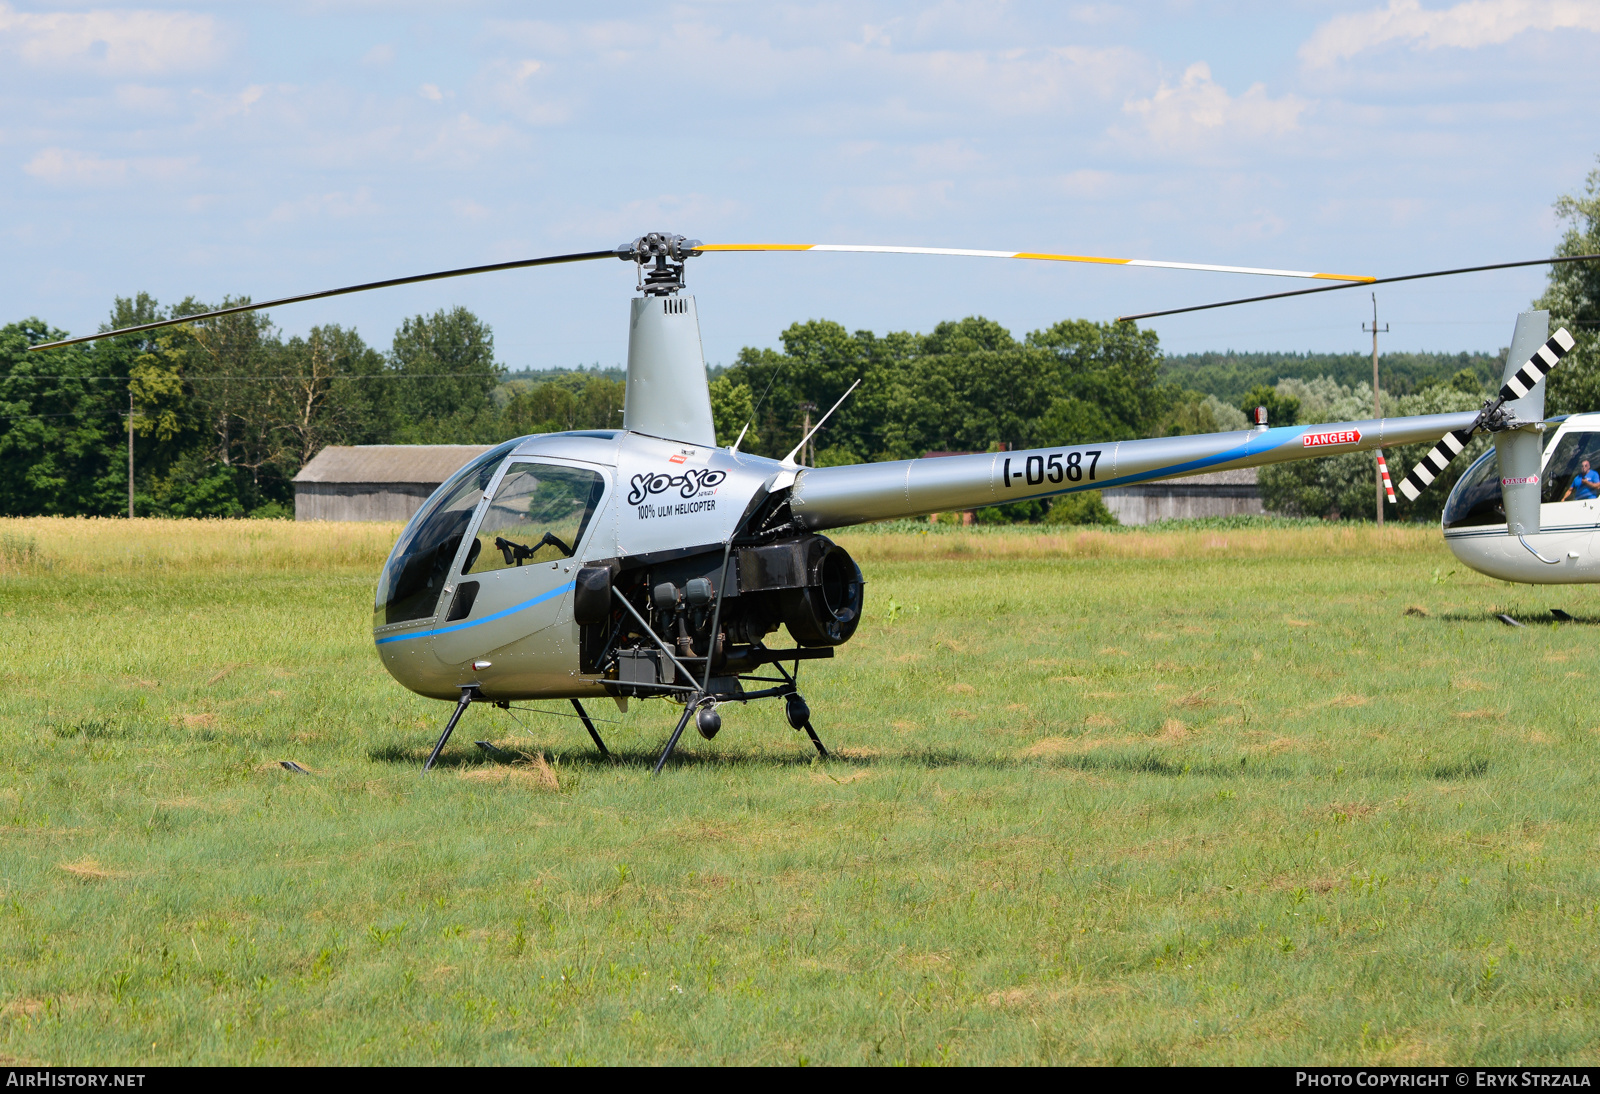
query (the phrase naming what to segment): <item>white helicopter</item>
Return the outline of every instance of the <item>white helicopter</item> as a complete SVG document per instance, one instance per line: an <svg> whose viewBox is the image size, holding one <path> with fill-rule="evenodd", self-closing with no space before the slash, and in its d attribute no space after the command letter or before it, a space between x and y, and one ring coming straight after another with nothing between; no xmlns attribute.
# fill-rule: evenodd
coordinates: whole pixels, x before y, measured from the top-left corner
<svg viewBox="0 0 1600 1094"><path fill-rule="evenodd" d="M1243 431L824 468L803 467L795 458L839 403L780 461L716 443L695 301L682 291L687 259L716 251L832 250L1089 262L1322 279L1353 287L1376 279L1333 274L1037 253L864 246L709 244L656 232L617 248L448 271L245 305L31 347L43 349L306 300L482 272L610 258L635 264L639 293L631 302L623 428L528 436L508 441L467 464L429 497L402 531L378 580L373 636L385 669L411 691L457 704L422 770L432 767L471 703L567 698L602 753L607 751L582 701L661 697L683 706L654 770L660 772L691 719L707 739L720 731L719 703L782 697L788 721L826 757L797 684L802 661L828 657L858 629L864 603L864 579L856 562L821 532L868 522L1056 496L1079 491L1444 438L1440 451L1481 427L1495 431L1504 469L1500 487L1512 523L1497 533L1526 543L1543 535L1521 471L1536 477L1540 422L1526 401L1573 342L1563 330L1545 342L1535 319L1519 322L1513 366L1499 398L1479 411L1273 429L1258 409L1254 428ZM774 649L766 641L782 627L796 645Z"/></svg>

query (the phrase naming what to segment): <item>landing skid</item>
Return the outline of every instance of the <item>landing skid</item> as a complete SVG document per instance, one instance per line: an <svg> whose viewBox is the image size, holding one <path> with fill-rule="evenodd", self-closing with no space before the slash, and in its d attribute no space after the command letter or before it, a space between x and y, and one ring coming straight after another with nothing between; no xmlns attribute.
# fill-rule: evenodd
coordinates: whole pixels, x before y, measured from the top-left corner
<svg viewBox="0 0 1600 1094"><path fill-rule="evenodd" d="M765 698L784 698L786 719L794 730L804 731L822 759L831 757L811 723L809 706L799 692L797 682L800 661L820 656L832 656L832 648L823 650L760 651L761 658L780 674L781 678L746 676L731 677L733 690L708 691L711 678L692 688L673 685L634 684L629 687L632 692L647 690L666 697L685 694L683 711L651 774L659 774L673 754L692 717L696 720L703 737L712 738L721 726L716 706L725 701L747 701ZM432 769L469 705L475 702L485 702L478 683L460 686L460 697L443 731L422 768L424 773ZM581 721L600 755L609 759L612 755L600 735L593 720L579 700L573 697L570 702L577 718ZM757 691L743 691L744 682L777 684ZM480 741L476 745L487 754L493 755L502 752L488 742ZM794 656L793 674L778 662L778 656ZM509 701L495 701L494 705L508 711L512 709ZM549 714L560 714L555 711L537 711Z"/></svg>
<svg viewBox="0 0 1600 1094"><path fill-rule="evenodd" d="M430 770L452 735L465 709L474 702L484 702L478 683L461 686L461 696L449 719L445 728L422 769L423 774ZM608 759L611 755L589 715L578 699L574 698L570 702L601 756ZM486 741L477 741L476 745L488 755L504 755L503 751ZM510 710L509 702L501 701L494 704L503 709Z"/></svg>

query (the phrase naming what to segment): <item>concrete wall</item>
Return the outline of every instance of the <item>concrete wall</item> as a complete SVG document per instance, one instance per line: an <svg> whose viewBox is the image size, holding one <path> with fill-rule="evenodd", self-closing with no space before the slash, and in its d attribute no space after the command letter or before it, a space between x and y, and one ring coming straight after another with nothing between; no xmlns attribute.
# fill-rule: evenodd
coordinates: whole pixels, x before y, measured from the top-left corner
<svg viewBox="0 0 1600 1094"><path fill-rule="evenodd" d="M1243 514L1265 514L1258 488L1250 487L1217 486L1189 487L1166 483L1108 489L1103 492L1104 503L1124 525L1140 525L1163 519L1182 519Z"/></svg>
<svg viewBox="0 0 1600 1094"><path fill-rule="evenodd" d="M1102 491L1105 504L1124 525L1140 525L1163 519L1183 519L1244 514L1265 514L1258 486L1251 484L1191 484L1180 480L1113 488Z"/></svg>
<svg viewBox="0 0 1600 1094"><path fill-rule="evenodd" d="M437 488L437 484L383 483L319 483L295 482L295 519L301 521L313 520L336 521L405 521L415 514L425 499Z"/></svg>

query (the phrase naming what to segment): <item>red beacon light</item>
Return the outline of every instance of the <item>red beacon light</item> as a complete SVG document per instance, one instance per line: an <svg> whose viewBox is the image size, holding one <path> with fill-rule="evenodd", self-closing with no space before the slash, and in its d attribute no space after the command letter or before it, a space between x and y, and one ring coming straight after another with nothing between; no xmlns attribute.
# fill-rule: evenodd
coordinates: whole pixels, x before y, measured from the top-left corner
<svg viewBox="0 0 1600 1094"><path fill-rule="evenodd" d="M1263 406L1259 406L1251 413L1251 418L1255 428L1260 429L1264 429L1268 427L1268 415L1267 408Z"/></svg>

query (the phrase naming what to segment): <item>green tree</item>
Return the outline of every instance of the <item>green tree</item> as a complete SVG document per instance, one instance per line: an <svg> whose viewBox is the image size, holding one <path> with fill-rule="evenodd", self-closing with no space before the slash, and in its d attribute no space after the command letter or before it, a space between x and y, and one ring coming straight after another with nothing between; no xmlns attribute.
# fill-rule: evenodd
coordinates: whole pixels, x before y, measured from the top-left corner
<svg viewBox="0 0 1600 1094"><path fill-rule="evenodd" d="M1576 347L1548 379L1546 411L1552 415L1600 410L1600 356L1597 352L1597 330L1600 326L1600 261L1556 264L1550 268L1547 290L1534 306L1550 311L1552 330L1565 326L1575 337ZM1561 196L1554 204L1555 212L1568 225L1556 253L1559 257L1600 253L1600 169L1590 171L1583 194Z"/></svg>
<svg viewBox="0 0 1600 1094"><path fill-rule="evenodd" d="M1258 384L1244 395L1239 405L1247 418L1253 421L1253 412L1260 407L1266 407L1268 426L1291 426L1299 423L1301 406L1299 398L1282 393L1279 389L1262 384Z"/></svg>
<svg viewBox="0 0 1600 1094"><path fill-rule="evenodd" d="M125 377L127 360L103 362L104 355L79 345L34 353L27 347L67 337L67 333L34 318L0 327L0 512L13 515L112 514L126 509L125 423L126 381L99 381L102 368L118 366Z"/></svg>
<svg viewBox="0 0 1600 1094"><path fill-rule="evenodd" d="M495 361L492 329L463 306L403 321L393 340L388 362L393 373L396 439L412 442L459 443L499 435L499 416L490 395L502 380L502 369Z"/></svg>
<svg viewBox="0 0 1600 1094"><path fill-rule="evenodd" d="M324 446L362 441L372 433L372 398L366 393L380 381L384 365L381 355L367 346L354 329L346 330L337 325L315 326L304 339L296 335L271 357L273 399L269 401L274 462L285 479L291 477Z"/></svg>
<svg viewBox="0 0 1600 1094"><path fill-rule="evenodd" d="M1129 439L1156 434L1164 416L1181 393L1179 387L1161 379L1162 360L1157 333L1130 323L1098 323L1086 320L1068 320L1028 336L1027 346L1047 351L1057 361L1059 391L1041 423L1034 444L1063 444Z"/></svg>
<svg viewBox="0 0 1600 1094"><path fill-rule="evenodd" d="M754 414L754 398L748 384L735 382L725 375L711 381L709 388L717 445L725 447L732 445ZM742 445L747 449L760 441L759 433L746 432Z"/></svg>

